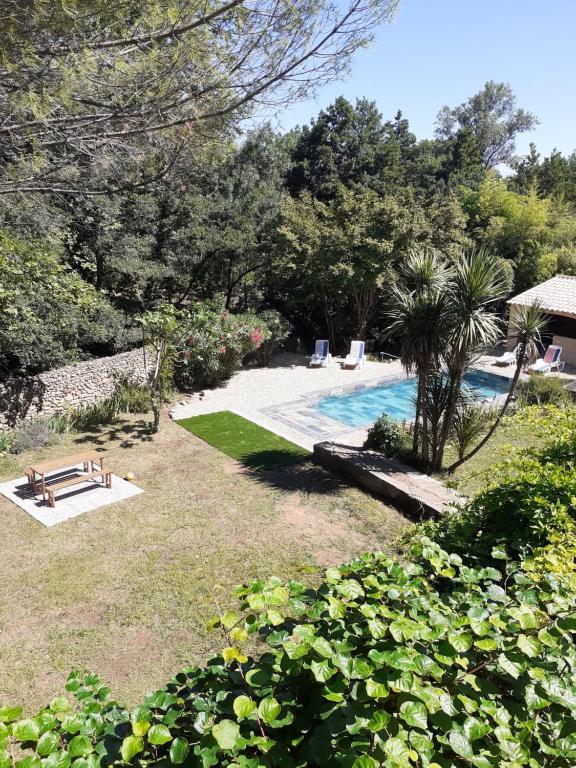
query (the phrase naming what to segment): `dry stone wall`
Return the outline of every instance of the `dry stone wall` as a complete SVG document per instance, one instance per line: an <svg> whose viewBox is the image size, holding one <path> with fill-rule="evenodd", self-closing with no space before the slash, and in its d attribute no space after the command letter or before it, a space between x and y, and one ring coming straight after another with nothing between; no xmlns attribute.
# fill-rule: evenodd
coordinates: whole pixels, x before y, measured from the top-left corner
<svg viewBox="0 0 576 768"><path fill-rule="evenodd" d="M123 374L129 375L136 381L144 383L146 379L146 368L144 352L141 348L109 357L93 359L42 373L36 376L15 378L0 382L0 430L10 429L21 421L39 415L50 415L104 400L111 395L114 389L114 377ZM147 365L151 361L147 357Z"/></svg>

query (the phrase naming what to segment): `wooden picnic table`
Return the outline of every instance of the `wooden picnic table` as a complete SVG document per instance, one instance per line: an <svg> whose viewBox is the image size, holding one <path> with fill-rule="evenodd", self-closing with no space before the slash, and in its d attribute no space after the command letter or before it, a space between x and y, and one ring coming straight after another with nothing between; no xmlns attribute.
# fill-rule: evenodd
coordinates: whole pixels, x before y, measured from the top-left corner
<svg viewBox="0 0 576 768"><path fill-rule="evenodd" d="M84 472L88 472L90 468L94 472L96 463L102 471L104 467L105 454L94 450L89 450L66 456L37 463L30 466L26 473L34 495L37 493L37 483L40 481L43 499L46 500L46 477L52 472L62 469L71 468L81 463L83 464Z"/></svg>

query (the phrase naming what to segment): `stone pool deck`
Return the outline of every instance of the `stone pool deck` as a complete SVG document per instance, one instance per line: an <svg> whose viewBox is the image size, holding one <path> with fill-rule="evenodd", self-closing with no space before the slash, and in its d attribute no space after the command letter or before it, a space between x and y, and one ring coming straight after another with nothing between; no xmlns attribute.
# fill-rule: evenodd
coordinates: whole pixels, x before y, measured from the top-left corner
<svg viewBox="0 0 576 768"><path fill-rule="evenodd" d="M308 356L293 354L282 354L274 357L271 365L265 368L252 368L241 370L225 385L216 389L194 394L191 398L173 407L171 411L172 418L179 419L218 411L229 410L309 450L318 442L333 440L352 446L362 446L366 436L366 429L353 429L320 414L312 408L315 395L331 390L335 393L349 388L406 377L399 361L381 362L367 361L360 370L342 370L339 358L334 358L329 368L308 368ZM513 366L503 367L494 365L494 357L485 356L475 367L507 377L513 375Z"/></svg>

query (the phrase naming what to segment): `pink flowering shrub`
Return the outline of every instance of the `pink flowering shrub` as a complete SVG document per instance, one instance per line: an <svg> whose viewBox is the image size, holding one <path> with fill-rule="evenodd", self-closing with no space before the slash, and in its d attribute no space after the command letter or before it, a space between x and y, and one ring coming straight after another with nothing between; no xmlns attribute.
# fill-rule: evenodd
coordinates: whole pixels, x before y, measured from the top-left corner
<svg viewBox="0 0 576 768"><path fill-rule="evenodd" d="M266 323L254 313L234 314L224 309L221 298L206 302L198 302L190 308L190 330L186 337L179 354L176 369L176 379L179 386L188 389L216 386L230 378L239 367L247 354L255 352L271 335Z"/></svg>

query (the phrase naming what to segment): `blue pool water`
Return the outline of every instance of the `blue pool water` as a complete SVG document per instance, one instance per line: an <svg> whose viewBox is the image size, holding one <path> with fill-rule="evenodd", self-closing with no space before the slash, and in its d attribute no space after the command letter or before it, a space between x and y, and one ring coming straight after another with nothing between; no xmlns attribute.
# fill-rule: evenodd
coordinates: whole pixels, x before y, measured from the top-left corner
<svg viewBox="0 0 576 768"><path fill-rule="evenodd" d="M403 379L375 386L371 386L323 398L313 405L322 414L352 427L360 427L374 422L384 412L397 421L412 420L415 414L414 402L416 390L415 379ZM478 370L473 370L466 374L464 381L471 395L486 400L508 393L509 380L497 375Z"/></svg>

